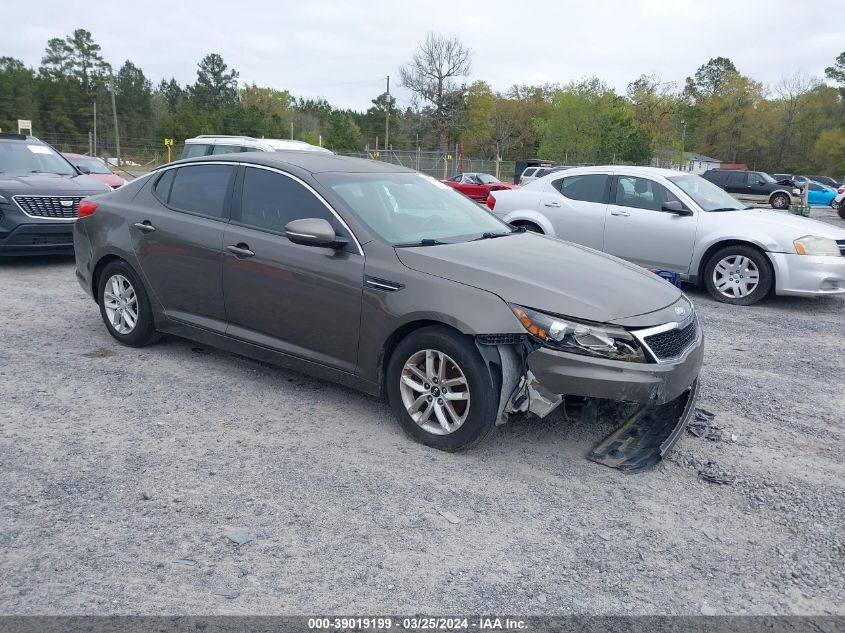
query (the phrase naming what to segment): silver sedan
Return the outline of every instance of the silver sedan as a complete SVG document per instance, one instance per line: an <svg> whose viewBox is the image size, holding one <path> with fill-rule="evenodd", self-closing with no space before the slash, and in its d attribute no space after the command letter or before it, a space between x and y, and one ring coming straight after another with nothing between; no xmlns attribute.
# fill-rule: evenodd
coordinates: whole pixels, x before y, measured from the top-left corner
<svg viewBox="0 0 845 633"><path fill-rule="evenodd" d="M820 295L845 293L845 230L815 220L747 206L708 181L691 173L646 167L606 166L573 169L548 175L517 190L495 192L487 203L496 216L511 224L601 250L653 270L675 273L680 280L703 285L716 300L750 306L772 291L780 295Z"/></svg>

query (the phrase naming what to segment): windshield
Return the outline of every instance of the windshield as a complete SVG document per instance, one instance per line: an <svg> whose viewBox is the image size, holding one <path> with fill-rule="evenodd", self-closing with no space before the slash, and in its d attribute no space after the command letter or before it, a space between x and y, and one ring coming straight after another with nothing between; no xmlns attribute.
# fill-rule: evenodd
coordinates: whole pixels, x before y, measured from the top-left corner
<svg viewBox="0 0 845 633"><path fill-rule="evenodd" d="M696 175L684 175L682 176L672 176L668 178L695 201L704 211L720 211L739 210L745 208L743 204L716 185Z"/></svg>
<svg viewBox="0 0 845 633"><path fill-rule="evenodd" d="M44 145L19 142L0 142L0 173L22 175L20 174L47 173L73 176L77 173L70 164L60 155L50 148Z"/></svg>
<svg viewBox="0 0 845 633"><path fill-rule="evenodd" d="M765 182L770 183L775 183L777 182L772 176L767 173L763 172L756 172Z"/></svg>
<svg viewBox="0 0 845 633"><path fill-rule="evenodd" d="M315 174L320 182L329 188L375 233L391 245L408 244L429 240L452 243L478 238L486 233L510 232L511 228L488 211L453 189L429 177L414 173L335 173Z"/></svg>
<svg viewBox="0 0 845 633"><path fill-rule="evenodd" d="M480 174L476 174L478 181L482 184L492 184L500 182L498 179L491 175L482 173Z"/></svg>
<svg viewBox="0 0 845 633"><path fill-rule="evenodd" d="M111 174L111 171L104 162L97 158L93 157L73 157L68 159L76 166L86 168L93 174Z"/></svg>

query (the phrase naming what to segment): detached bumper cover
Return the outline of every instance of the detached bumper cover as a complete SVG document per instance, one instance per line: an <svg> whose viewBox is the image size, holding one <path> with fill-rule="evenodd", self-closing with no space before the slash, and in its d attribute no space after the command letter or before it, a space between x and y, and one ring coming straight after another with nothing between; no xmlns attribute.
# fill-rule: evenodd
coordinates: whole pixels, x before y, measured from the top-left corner
<svg viewBox="0 0 845 633"><path fill-rule="evenodd" d="M635 413L617 430L593 448L587 459L614 468L627 471L636 471L655 465L677 442L693 414L698 393L698 380L675 400L656 407L643 407Z"/></svg>
<svg viewBox="0 0 845 633"><path fill-rule="evenodd" d="M845 293L845 257L827 256L814 256L780 253L767 253L774 267L776 283L775 288L776 294L781 295L813 296Z"/></svg>

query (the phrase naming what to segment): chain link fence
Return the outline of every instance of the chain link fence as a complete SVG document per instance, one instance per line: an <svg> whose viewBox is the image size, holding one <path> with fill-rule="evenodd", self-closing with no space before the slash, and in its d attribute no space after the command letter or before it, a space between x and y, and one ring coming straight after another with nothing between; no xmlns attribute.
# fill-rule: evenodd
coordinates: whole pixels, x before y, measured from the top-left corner
<svg viewBox="0 0 845 633"><path fill-rule="evenodd" d="M342 155L370 159L402 166L413 169L438 179L445 179L463 172L475 172L488 173L506 182L510 182L514 179L515 162L473 158L465 156L463 158L449 151L403 150L393 149L389 150L376 150L347 153L339 153Z"/></svg>
<svg viewBox="0 0 845 633"><path fill-rule="evenodd" d="M438 179L445 179L462 172L478 172L490 174L506 182L512 182L514 178L515 162L476 158L466 156L462 158L452 151L406 150L393 149L352 152L338 152L339 155L356 157L385 162L416 170ZM130 173L144 173L168 162L168 154L162 139L129 138L120 139L120 167ZM40 139L56 147L59 151L100 157L112 166L117 168L117 149L113 139L98 139L95 148L93 137L86 140L75 135L47 134L38 135ZM180 142L172 148L171 160L176 160L181 156L182 146Z"/></svg>

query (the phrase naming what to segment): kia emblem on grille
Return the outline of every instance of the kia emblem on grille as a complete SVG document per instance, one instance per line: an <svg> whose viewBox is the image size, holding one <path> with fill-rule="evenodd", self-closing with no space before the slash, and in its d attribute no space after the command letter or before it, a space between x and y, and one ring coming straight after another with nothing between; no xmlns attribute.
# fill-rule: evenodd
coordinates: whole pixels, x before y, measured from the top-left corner
<svg viewBox="0 0 845 633"><path fill-rule="evenodd" d="M59 204L63 207L72 207L73 205L73 200L65 199L61 199Z"/></svg>

